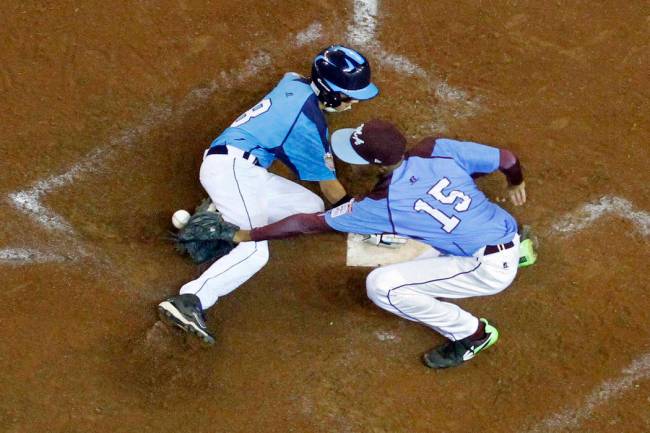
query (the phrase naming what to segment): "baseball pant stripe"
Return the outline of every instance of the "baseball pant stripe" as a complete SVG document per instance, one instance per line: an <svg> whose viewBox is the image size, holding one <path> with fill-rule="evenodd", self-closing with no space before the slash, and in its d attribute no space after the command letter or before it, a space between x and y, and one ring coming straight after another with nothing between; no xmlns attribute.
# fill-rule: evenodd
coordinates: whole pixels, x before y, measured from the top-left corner
<svg viewBox="0 0 650 433"><path fill-rule="evenodd" d="M238 191L240 197L249 222L249 228L252 229L252 221L244 198L241 189L238 179L237 180L236 168L235 168L237 160L236 158L233 158L233 163L232 167L233 175Z"/></svg>
<svg viewBox="0 0 650 433"><path fill-rule="evenodd" d="M450 280L457 277L461 275L469 274L477 270L481 266L480 262L476 267L468 271L458 273L449 277L435 279L423 282L415 283L407 283L393 288L388 291L387 295L387 299L390 305L404 317L416 322L429 326L425 323L420 320L409 315L397 307L398 306L391 301L391 294L395 291L401 288L409 286L415 286L427 284L437 282L443 281Z"/></svg>
<svg viewBox="0 0 650 433"><path fill-rule="evenodd" d="M258 251L257 246L257 242L255 242L255 247L253 251L247 256L238 262L229 267L223 271L205 280L199 289L196 293L198 295L205 286L207 282L222 275L231 270L237 266L243 263L251 257ZM233 163L232 168L233 172L233 176L237 186L239 195L240 197L245 211L249 222L249 225L252 229L252 223L249 212L238 181L235 167L237 159L233 157Z"/></svg>

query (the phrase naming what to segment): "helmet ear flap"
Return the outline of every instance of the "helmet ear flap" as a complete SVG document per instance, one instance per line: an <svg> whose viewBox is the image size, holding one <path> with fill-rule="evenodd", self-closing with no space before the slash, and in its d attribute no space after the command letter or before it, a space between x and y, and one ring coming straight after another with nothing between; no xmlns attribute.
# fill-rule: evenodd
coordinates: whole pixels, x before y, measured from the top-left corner
<svg viewBox="0 0 650 433"><path fill-rule="evenodd" d="M340 93L331 89L321 77L317 69L316 64L312 65L312 72L311 76L312 82L312 86L316 88L317 92L316 92L319 99L327 108L336 108L340 106L342 102Z"/></svg>

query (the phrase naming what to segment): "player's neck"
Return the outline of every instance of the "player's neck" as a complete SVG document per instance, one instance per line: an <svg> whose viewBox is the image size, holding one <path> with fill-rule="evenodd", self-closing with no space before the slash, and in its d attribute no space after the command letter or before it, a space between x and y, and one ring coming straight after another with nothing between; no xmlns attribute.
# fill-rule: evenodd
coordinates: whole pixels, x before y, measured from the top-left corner
<svg viewBox="0 0 650 433"><path fill-rule="evenodd" d="M382 166L381 165L380 170L383 175L387 175L391 173L401 166L404 161L403 157L400 161L392 165L386 166Z"/></svg>

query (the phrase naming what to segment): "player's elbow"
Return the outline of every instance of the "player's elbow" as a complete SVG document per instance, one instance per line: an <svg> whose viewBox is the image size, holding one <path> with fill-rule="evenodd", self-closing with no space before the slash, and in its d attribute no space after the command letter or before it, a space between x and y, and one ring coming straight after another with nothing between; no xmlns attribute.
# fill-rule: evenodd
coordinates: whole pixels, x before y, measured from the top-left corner
<svg viewBox="0 0 650 433"><path fill-rule="evenodd" d="M511 151L507 149L499 149L499 167L502 169L508 169L512 167L518 163L518 159L516 155Z"/></svg>

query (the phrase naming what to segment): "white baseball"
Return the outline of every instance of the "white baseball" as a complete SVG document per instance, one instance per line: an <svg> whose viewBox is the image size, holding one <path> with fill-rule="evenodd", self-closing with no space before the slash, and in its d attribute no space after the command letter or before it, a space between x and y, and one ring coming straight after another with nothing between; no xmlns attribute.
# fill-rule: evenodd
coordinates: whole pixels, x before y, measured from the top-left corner
<svg viewBox="0 0 650 433"><path fill-rule="evenodd" d="M172 223L176 228L180 230L181 229L187 224L190 218L190 213L184 209L180 209L175 212L172 217Z"/></svg>

